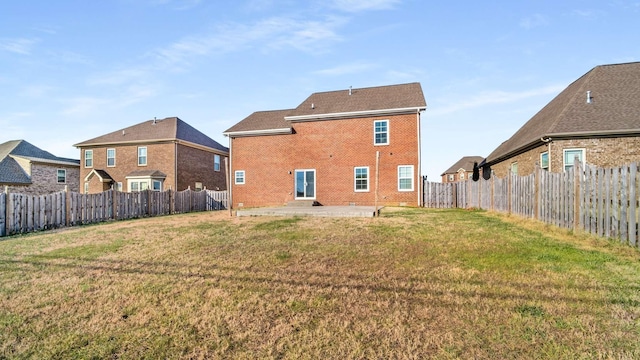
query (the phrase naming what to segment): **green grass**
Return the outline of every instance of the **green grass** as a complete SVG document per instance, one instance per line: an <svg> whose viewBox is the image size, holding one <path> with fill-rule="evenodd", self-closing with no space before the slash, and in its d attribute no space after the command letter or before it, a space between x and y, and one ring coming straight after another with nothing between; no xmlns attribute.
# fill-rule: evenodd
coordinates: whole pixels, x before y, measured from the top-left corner
<svg viewBox="0 0 640 360"><path fill-rule="evenodd" d="M518 218L481 211L386 208L378 219L281 218L230 218L224 213L202 213L129 221L7 238L0 242L0 359L53 358L95 359L218 358L350 359L371 358L465 358L632 359L640 356L640 251L620 244Z"/></svg>

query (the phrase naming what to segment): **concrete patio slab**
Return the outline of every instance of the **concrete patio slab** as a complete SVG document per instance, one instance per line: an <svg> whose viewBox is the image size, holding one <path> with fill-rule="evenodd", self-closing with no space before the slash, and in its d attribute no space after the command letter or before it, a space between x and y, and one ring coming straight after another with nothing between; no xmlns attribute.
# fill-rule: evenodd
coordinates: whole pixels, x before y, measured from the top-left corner
<svg viewBox="0 0 640 360"><path fill-rule="evenodd" d="M301 216L324 217L374 217L376 211L374 206L316 206L304 207L285 206L281 207L260 208L242 209L235 210L238 217L243 216ZM381 208L383 207L378 207L378 212Z"/></svg>

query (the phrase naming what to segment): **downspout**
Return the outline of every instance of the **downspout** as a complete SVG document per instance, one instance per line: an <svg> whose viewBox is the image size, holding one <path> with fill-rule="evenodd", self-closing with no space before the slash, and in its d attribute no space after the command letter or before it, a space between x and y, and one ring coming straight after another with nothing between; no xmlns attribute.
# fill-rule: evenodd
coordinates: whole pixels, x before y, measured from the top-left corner
<svg viewBox="0 0 640 360"><path fill-rule="evenodd" d="M230 216L232 216L233 202L233 195L232 190L235 179L231 177L233 167L232 160L232 149L233 137L229 136L229 148L228 165L225 171L227 172L226 176L228 180L227 193L228 191L228 204Z"/></svg>
<svg viewBox="0 0 640 360"><path fill-rule="evenodd" d="M421 123L420 110L418 108L417 113L417 125L418 157L418 168L415 175L417 181L417 185L418 207L422 207L422 198L423 200L422 192L423 184L422 182L421 167Z"/></svg>
<svg viewBox="0 0 640 360"><path fill-rule="evenodd" d="M177 148L178 144L177 139L174 143L174 187L175 187L174 191L178 192L178 152Z"/></svg>
<svg viewBox="0 0 640 360"><path fill-rule="evenodd" d="M540 140L545 143L546 143L548 148L547 149L549 163L548 164L548 171L550 172L552 171L551 166L552 161L551 160L551 155L552 157L551 150L551 144L552 138L548 137L542 137Z"/></svg>

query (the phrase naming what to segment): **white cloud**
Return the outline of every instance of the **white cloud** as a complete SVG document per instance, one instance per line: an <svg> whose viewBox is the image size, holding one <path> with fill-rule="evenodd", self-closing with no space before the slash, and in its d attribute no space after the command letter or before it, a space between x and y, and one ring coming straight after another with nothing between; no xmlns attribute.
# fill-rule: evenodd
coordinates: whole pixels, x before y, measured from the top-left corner
<svg viewBox="0 0 640 360"><path fill-rule="evenodd" d="M346 12L357 12L371 10L382 10L391 9L395 7L395 5L399 4L401 0L333 0L332 7L333 7Z"/></svg>
<svg viewBox="0 0 640 360"><path fill-rule="evenodd" d="M101 113L104 111L102 109L112 104L112 101L104 98L92 97L77 97L73 98L64 100L62 101L67 104L66 108L62 110L61 114L68 116L89 116L96 113Z"/></svg>
<svg viewBox="0 0 640 360"><path fill-rule="evenodd" d="M31 39L21 38L16 39L0 39L0 50L4 50L6 51L24 55L28 55L31 53L33 45L37 43L40 40L36 38Z"/></svg>
<svg viewBox="0 0 640 360"><path fill-rule="evenodd" d="M45 96L56 89L52 86L46 85L27 85L18 93L19 95L32 98L40 98Z"/></svg>
<svg viewBox="0 0 640 360"><path fill-rule="evenodd" d="M432 101L431 104L433 104L429 113L430 116L435 116L453 113L459 111L486 106L489 105L510 103L538 96L557 94L564 89L567 85L553 85L545 87L521 92L487 91L480 93L465 100L452 103L439 107L436 105L437 101ZM445 103L441 101L440 104Z"/></svg>
<svg viewBox="0 0 640 360"><path fill-rule="evenodd" d="M315 74L333 76L338 76L348 74L358 73L370 70L377 67L377 64L367 63L350 63L340 65L330 68L319 70L314 72Z"/></svg>
<svg viewBox="0 0 640 360"><path fill-rule="evenodd" d="M549 25L549 20L547 16L540 14L534 14L521 20L519 25L524 28L528 30L534 28L545 26Z"/></svg>

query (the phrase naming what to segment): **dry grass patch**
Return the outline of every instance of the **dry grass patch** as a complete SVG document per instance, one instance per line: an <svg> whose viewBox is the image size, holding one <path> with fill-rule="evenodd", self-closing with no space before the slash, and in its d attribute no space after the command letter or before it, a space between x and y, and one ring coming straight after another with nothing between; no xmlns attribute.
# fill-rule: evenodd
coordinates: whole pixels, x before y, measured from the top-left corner
<svg viewBox="0 0 640 360"><path fill-rule="evenodd" d="M635 358L640 356L640 254L634 249L511 217L478 211L407 209L388 209L375 219L278 218L229 218L224 212L192 214L122 222L12 238L0 242L0 358L426 358Z"/></svg>

